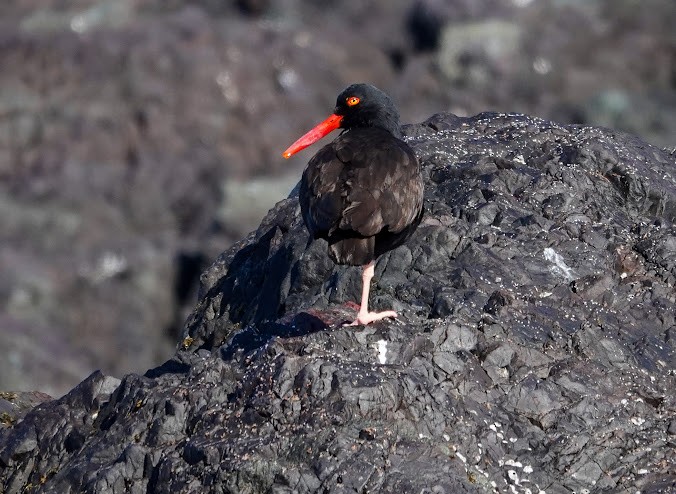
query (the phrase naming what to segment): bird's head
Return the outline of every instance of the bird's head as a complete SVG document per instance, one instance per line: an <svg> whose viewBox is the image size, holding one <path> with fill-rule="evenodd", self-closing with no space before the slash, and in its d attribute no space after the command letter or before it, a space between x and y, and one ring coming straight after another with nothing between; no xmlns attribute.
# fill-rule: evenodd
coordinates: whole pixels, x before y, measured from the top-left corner
<svg viewBox="0 0 676 494"><path fill-rule="evenodd" d="M353 128L376 127L382 128L390 132L397 137L400 137L399 114L396 107L388 95L372 85L360 83L351 85L341 92L337 99L334 113L301 137L284 152L283 156L287 158L312 144L337 128L348 130Z"/></svg>

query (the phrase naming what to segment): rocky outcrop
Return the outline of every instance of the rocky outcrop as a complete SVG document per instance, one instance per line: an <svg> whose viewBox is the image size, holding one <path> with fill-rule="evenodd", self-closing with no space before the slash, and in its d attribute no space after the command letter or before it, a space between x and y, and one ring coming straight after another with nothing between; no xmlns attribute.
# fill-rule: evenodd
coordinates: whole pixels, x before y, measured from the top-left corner
<svg viewBox="0 0 676 494"><path fill-rule="evenodd" d="M420 121L443 108L467 116L487 109L528 113L563 122L602 125L628 130L659 146L673 146L676 133L676 87L673 27L676 23L673 0L643 0L638 10L634 1L374 0L363 2L237 0L2 0L0 20L0 325L0 344L12 358L0 359L0 389L38 389L59 397L96 368L115 375L143 371L167 359L195 300L199 274L226 248L257 226L267 209L288 194L288 179L299 176L302 159L292 164L279 159L280 152L301 133L325 116L339 90L354 82L369 81L392 95L406 121ZM43 372L43 348L31 341L50 341L50 372ZM255 208L245 197L250 186L261 192ZM17 325L27 329L15 337Z"/></svg>
<svg viewBox="0 0 676 494"><path fill-rule="evenodd" d="M466 119L443 113L405 131L420 160L426 177L425 220L407 244L379 259L371 303L396 308L401 317L364 328L342 327L353 315L360 270L331 264L323 241L309 243L295 196L287 198L270 211L257 230L228 250L203 274L200 301L188 321L176 356L157 369L118 380L95 373L60 400L44 403L0 432L0 485L10 494L30 488L40 492L543 492L668 492L676 487L675 305L676 261L676 157L632 136L604 129L562 125L522 115L485 113Z"/></svg>

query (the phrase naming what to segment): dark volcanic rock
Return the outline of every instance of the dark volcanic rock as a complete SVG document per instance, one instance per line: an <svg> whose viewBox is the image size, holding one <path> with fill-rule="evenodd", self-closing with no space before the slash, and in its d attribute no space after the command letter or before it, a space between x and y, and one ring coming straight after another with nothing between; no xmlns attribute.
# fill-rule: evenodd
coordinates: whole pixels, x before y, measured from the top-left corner
<svg viewBox="0 0 676 494"><path fill-rule="evenodd" d="M289 193L288 180L299 175L302 159L290 164L279 159L280 151L325 114L336 93L351 82L368 81L391 93L407 121L418 121L443 108L467 116L487 109L528 113L554 120L622 128L661 146L672 146L676 128L675 0L615 0L515 1L495 0L370 0L364 3L297 0L2 0L0 12L0 318L16 321L0 337L9 357L0 366L0 389L37 389L59 396L97 367L116 375L141 371L165 360L193 304L200 272L226 247L254 228L273 202ZM444 289L433 293L436 315L448 315L456 299ZM480 224L491 224L501 211L492 201L471 213ZM51 341L49 371L42 370L43 347L31 341ZM28 329L20 338L14 338L16 324ZM245 193L253 188L257 201L249 200ZM557 198L546 207L557 208Z"/></svg>
<svg viewBox="0 0 676 494"><path fill-rule="evenodd" d="M597 128L565 126L517 114L481 114L469 119L443 113L405 130L427 176L425 220L408 244L380 258L371 301L399 309L400 319L358 329L340 326L354 315L350 303L359 292L359 269L330 264L322 240L309 244L295 196L278 203L255 232L222 255L203 275L201 300L186 326L176 357L144 375L128 375L120 382L96 373L60 400L41 404L20 421L0 431L0 482L8 494L39 486L39 492L328 492L619 492L669 492L676 487L674 425L676 421L675 370L676 180L675 157L631 136Z"/></svg>

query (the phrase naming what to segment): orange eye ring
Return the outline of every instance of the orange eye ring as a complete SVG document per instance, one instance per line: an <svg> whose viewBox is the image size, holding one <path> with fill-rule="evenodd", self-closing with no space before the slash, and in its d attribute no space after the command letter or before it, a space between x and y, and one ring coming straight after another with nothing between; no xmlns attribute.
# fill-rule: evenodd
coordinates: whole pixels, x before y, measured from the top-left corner
<svg viewBox="0 0 676 494"><path fill-rule="evenodd" d="M349 106L353 106L357 105L360 101L360 98L359 98L355 96L351 96L353 97L348 97L346 100L347 105Z"/></svg>

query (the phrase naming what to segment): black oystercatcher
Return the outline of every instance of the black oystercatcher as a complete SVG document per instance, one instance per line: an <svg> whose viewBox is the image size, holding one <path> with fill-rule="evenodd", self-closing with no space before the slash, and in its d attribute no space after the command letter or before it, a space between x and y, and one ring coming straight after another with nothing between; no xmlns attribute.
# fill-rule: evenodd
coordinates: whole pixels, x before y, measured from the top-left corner
<svg viewBox="0 0 676 494"><path fill-rule="evenodd" d="M394 311L368 312L369 285L374 274L374 262L378 256L402 244L413 232L420 222L423 212L423 182L418 161L411 147L402 140L398 111L389 96L372 85L354 84L345 89L338 97L334 113L299 139L282 154L288 158L338 128L344 129L340 136L320 150L309 162L302 176L299 198L303 218L312 237L328 240L328 254L335 263L363 266L361 305L356 319L351 325L366 324L397 315Z"/></svg>

